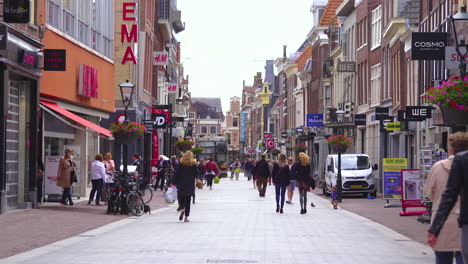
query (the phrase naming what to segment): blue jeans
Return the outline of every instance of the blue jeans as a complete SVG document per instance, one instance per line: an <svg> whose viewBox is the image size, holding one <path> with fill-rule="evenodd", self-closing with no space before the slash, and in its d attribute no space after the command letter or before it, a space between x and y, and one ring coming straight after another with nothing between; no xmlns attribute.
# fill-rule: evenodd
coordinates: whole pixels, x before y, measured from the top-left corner
<svg viewBox="0 0 468 264"><path fill-rule="evenodd" d="M284 206L285 200L285 196L287 185L282 185L276 184L275 186L276 202L277 206L281 208L285 207ZM280 204L280 196L281 198L281 207Z"/></svg>
<svg viewBox="0 0 468 264"><path fill-rule="evenodd" d="M71 187L69 188L64 188L62 196L61 202L66 203L67 198L69 202L71 204L73 204L72 200L71 191Z"/></svg>
<svg viewBox="0 0 468 264"><path fill-rule="evenodd" d="M92 189L90 193L89 202L93 201L94 196L97 191L96 198L96 204L99 204L101 197L103 186L103 179L97 179L95 180L91 180L92 184Z"/></svg>
<svg viewBox="0 0 468 264"><path fill-rule="evenodd" d="M436 259L436 264L452 264L454 256L455 254L456 264L462 264L464 263L460 251L452 252L439 251L435 251Z"/></svg>

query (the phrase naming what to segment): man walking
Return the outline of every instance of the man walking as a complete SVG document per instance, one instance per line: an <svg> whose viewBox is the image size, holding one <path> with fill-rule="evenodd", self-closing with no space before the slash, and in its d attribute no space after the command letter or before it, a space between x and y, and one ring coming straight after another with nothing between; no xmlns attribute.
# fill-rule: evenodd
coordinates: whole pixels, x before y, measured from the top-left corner
<svg viewBox="0 0 468 264"><path fill-rule="evenodd" d="M266 160L264 155L262 155L260 161L258 161L255 167L255 174L257 177L257 185L259 192L259 196L261 197L265 197L266 189L268 180L271 176L270 171L269 164Z"/></svg>
<svg viewBox="0 0 468 264"><path fill-rule="evenodd" d="M296 187L296 173L295 175L296 169L295 171L296 165L292 157L288 157L288 164L290 176L290 183L287 188L287 193L288 199L285 203L292 204L292 200L294 191Z"/></svg>

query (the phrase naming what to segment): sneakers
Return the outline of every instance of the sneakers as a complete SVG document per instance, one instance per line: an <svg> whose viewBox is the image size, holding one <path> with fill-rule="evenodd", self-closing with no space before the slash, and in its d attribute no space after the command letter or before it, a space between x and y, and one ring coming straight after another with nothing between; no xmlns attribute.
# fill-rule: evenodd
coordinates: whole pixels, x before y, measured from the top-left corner
<svg viewBox="0 0 468 264"><path fill-rule="evenodd" d="M290 201L286 201L287 204L294 204Z"/></svg>

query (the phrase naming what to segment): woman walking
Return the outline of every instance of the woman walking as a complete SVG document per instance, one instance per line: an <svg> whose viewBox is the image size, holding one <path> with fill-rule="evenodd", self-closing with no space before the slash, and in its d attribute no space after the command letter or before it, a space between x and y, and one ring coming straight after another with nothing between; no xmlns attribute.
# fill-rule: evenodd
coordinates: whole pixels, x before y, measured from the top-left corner
<svg viewBox="0 0 468 264"><path fill-rule="evenodd" d="M106 175L105 168L103 161L103 157L102 154L97 154L94 161L92 162L91 167L91 177L92 187L89 198L88 205L90 205L94 198L96 192L97 192L96 197L96 205L99 206L100 204L100 200L102 192L104 180L106 179Z"/></svg>
<svg viewBox="0 0 468 264"><path fill-rule="evenodd" d="M69 205L73 205L71 194L71 187L77 176L74 169L77 164L72 160L71 156L71 152L69 149L65 149L64 157L60 159L59 166L57 174L57 186L64 188L63 191L62 198L60 203L67 206L67 200L68 198Z"/></svg>
<svg viewBox="0 0 468 264"><path fill-rule="evenodd" d="M110 193L110 189L112 186L114 182L114 176L116 171L115 168L115 164L113 160L112 161L112 157L111 153L107 152L104 156L104 160L103 163L105 167L106 175L104 190L105 197L104 201L107 202Z"/></svg>
<svg viewBox="0 0 468 264"><path fill-rule="evenodd" d="M278 162L274 164L272 175L273 181L274 186L275 184L276 204L276 212L283 214L283 209L285 201L285 197L286 189L289 184L290 180L289 171L289 167L287 163L287 159L285 154L281 153L279 156Z"/></svg>
<svg viewBox="0 0 468 264"><path fill-rule="evenodd" d="M457 219L458 219L460 208L460 201L459 198L456 204L450 213L444 225L439 234L437 242L433 248L435 252L436 259L436 263L453 263L454 255L457 264L462 264L463 262L460 250L461 250L461 232L459 231ZM452 145L453 141L460 137L460 134L456 133L448 137L448 154L450 155L447 159L436 162L431 169L424 187L424 191L428 198L433 202L432 207L433 212L437 212L448 180L450 170L454 158L459 149L454 149ZM436 214L432 213L431 221L433 222Z"/></svg>
<svg viewBox="0 0 468 264"><path fill-rule="evenodd" d="M213 180L215 176L219 174L218 166L217 165L213 160L212 158L209 158L208 162L206 162L205 167L204 173L206 178L207 183L207 187L209 187L211 191L212 190Z"/></svg>
<svg viewBox="0 0 468 264"><path fill-rule="evenodd" d="M177 188L178 196L180 199L180 207L182 207L181 213L179 219L181 222L185 214L184 222L189 222L188 218L190 214L190 204L191 198L194 194L195 190L195 185L194 183L198 176L197 164L195 160L191 151L186 151L181 158L180 163L175 173L174 182Z"/></svg>
<svg viewBox="0 0 468 264"><path fill-rule="evenodd" d="M310 186L311 180L310 171L309 158L304 152L300 152L299 155L299 161L296 165L295 172L296 178L299 188L299 197L301 209L300 213L302 214L306 214L307 212L307 194L310 190Z"/></svg>

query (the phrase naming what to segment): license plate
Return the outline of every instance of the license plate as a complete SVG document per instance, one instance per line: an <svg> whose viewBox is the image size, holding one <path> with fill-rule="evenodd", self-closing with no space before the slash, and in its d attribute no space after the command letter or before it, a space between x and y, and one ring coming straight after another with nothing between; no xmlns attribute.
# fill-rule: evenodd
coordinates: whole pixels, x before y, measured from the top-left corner
<svg viewBox="0 0 468 264"><path fill-rule="evenodd" d="M354 189L362 188L362 185L351 185L351 188Z"/></svg>

